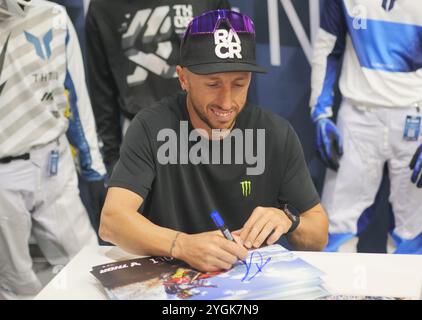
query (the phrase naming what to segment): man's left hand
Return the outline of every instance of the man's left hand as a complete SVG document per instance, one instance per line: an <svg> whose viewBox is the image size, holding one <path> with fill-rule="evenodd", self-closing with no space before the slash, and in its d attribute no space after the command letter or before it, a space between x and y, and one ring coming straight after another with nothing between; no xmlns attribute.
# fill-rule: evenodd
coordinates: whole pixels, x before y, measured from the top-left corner
<svg viewBox="0 0 422 320"><path fill-rule="evenodd" d="M249 249L253 247L258 249L267 239L266 244L270 245L274 243L284 234L288 232L292 224L291 220L286 215L283 211L277 208L267 207L256 207L248 220L240 231L240 237L243 242L245 247Z"/></svg>
<svg viewBox="0 0 422 320"><path fill-rule="evenodd" d="M414 171L411 177L411 181L416 184L418 188L422 188L422 143L417 150L411 161L410 165L410 169Z"/></svg>

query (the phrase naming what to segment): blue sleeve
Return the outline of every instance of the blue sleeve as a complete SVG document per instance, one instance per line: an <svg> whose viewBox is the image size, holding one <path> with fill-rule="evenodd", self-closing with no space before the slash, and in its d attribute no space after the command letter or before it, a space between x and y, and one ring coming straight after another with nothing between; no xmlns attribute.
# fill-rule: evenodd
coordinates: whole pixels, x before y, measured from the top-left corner
<svg viewBox="0 0 422 320"><path fill-rule="evenodd" d="M344 14L344 7L341 0L327 0L322 13L320 27L314 48L314 52L312 64L312 93L310 105L311 109L311 116L314 121L332 116L332 107L334 95L332 90L337 79L343 54L345 49L345 45L347 32L347 25Z"/></svg>

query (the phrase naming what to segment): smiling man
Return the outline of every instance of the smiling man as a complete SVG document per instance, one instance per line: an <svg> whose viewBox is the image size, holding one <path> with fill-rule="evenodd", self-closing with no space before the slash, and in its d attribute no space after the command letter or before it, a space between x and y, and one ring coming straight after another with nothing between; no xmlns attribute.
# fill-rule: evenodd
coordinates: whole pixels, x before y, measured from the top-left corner
<svg viewBox="0 0 422 320"><path fill-rule="evenodd" d="M255 62L255 36L253 23L249 17L228 10L219 10L206 13L196 18L190 23L181 46L181 61L177 71L184 94L162 100L155 107L142 110L133 120L127 132L121 151L121 155L110 180L108 193L102 214L100 233L102 238L136 254L173 256L202 271L213 271L231 268L237 259L245 259L248 249L274 243L284 235L293 247L299 250L322 250L327 241L328 223L306 166L301 145L293 129L286 120L247 102L247 94L251 79L251 72L264 72ZM226 240L213 224L210 213L215 210L219 211L227 227L234 232L236 242ZM262 170L247 170L254 164L263 163ZM296 210L295 215L288 211L288 206Z"/></svg>

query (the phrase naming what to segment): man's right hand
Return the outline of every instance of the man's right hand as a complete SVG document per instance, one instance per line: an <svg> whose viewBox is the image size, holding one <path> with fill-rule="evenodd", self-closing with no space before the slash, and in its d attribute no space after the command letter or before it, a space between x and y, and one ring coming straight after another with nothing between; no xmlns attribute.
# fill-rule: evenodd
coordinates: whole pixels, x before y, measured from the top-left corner
<svg viewBox="0 0 422 320"><path fill-rule="evenodd" d="M184 261L197 270L205 272L211 272L231 269L235 262L240 259L244 259L247 257L248 253L247 249L238 241L237 243L230 241L223 237L220 231L213 231L202 233L189 235L184 233L179 235L174 248L173 255L176 258Z"/></svg>
<svg viewBox="0 0 422 320"><path fill-rule="evenodd" d="M334 122L327 118L323 118L316 122L317 130L317 146L318 152L323 162L327 167L337 171L339 167L339 160L343 153L343 144L342 137L339 131Z"/></svg>

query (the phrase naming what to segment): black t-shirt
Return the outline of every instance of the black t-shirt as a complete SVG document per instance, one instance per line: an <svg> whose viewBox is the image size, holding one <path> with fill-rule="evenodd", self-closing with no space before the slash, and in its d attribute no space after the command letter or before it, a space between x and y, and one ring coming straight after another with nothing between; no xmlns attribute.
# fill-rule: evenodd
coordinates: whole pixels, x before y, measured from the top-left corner
<svg viewBox="0 0 422 320"><path fill-rule="evenodd" d="M206 140L208 144L219 143L220 149L211 147L208 157L205 152L197 154L211 162L207 165L205 160L195 165L180 159L188 155L183 154L180 140L193 129L189 121L185 93L161 100L152 108L147 108L139 112L133 120L125 136L118 161L109 182L109 186L129 189L143 197L144 203L139 211L152 222L161 226L189 233L197 233L216 229L209 214L214 210L218 211L229 229L234 230L240 229L257 206L272 207L279 207L280 203L286 201L301 213L318 204L320 200L312 181L304 159L302 147L294 130L285 119L251 104L247 103L237 118L232 132L244 133L244 143L247 139L247 131L254 132L255 137L251 154L258 156L257 151L259 150L258 129L265 129L265 166L262 174L250 175L248 169L255 168L255 174L259 166L250 159L231 164L223 164L224 152L221 141ZM177 134L178 140L171 145L179 148L176 164L163 164L157 152L170 156L170 152L162 153L164 145L169 146L170 139L157 138L164 128L167 133L170 129ZM231 135L223 139L231 139L230 155L233 162L239 152L243 155L247 153L246 143L243 150L236 145L236 139ZM215 164L218 158L213 159L213 150L220 150L220 164ZM198 149L198 143L189 141L189 150ZM181 122L187 124L181 127Z"/></svg>

